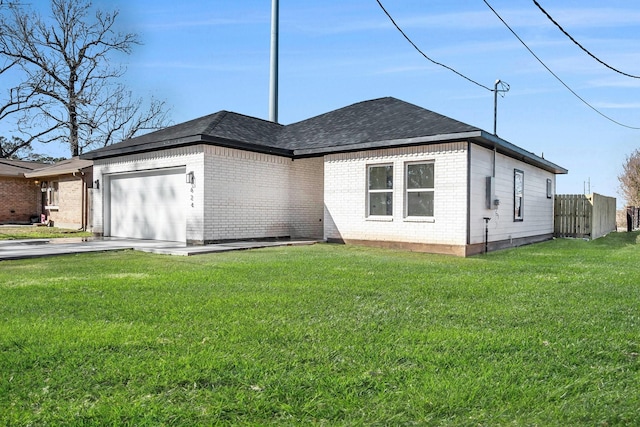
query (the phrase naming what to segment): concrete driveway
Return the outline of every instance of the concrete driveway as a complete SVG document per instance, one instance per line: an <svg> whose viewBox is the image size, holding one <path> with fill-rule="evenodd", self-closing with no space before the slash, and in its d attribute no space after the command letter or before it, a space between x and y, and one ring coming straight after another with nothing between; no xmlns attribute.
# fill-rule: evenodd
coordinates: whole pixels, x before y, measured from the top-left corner
<svg viewBox="0 0 640 427"><path fill-rule="evenodd" d="M11 260L69 254L133 249L141 251L161 254L187 256L199 254L251 249L278 246L309 245L318 242L313 240L271 241L244 241L197 246L188 246L184 243L174 242L104 237L106 238L70 238L48 239L12 240L0 240L0 260Z"/></svg>

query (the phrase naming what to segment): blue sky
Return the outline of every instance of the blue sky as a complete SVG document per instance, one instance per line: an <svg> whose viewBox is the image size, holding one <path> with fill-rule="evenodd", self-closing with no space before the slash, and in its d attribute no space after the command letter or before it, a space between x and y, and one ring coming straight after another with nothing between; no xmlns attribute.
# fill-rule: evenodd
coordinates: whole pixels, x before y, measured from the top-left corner
<svg viewBox="0 0 640 427"><path fill-rule="evenodd" d="M383 0L383 4L414 42L428 55L490 88L500 78L512 88L498 103L497 135L568 169L570 174L559 176L557 186L558 193L582 193L588 180L592 191L620 199L617 176L627 155L640 146L640 130L627 129L603 118L569 92L520 43L481 0ZM398 98L492 132L493 128L493 94L422 58L396 30L374 0L280 0L280 95L279 122L288 124L357 102L385 96ZM128 69L124 80L137 96L164 98L170 107L173 124L222 110L268 119L269 70L270 0L181 0L94 0L93 5L104 10L119 9L121 30L137 32L144 44L136 47L132 55L122 58ZM600 112L623 124L640 128L640 80L622 76L594 61L569 40L539 10L531 0L487 0L527 44L563 81ZM608 64L631 74L640 75L640 5L630 1L570 0L539 0L540 4L581 44Z"/></svg>

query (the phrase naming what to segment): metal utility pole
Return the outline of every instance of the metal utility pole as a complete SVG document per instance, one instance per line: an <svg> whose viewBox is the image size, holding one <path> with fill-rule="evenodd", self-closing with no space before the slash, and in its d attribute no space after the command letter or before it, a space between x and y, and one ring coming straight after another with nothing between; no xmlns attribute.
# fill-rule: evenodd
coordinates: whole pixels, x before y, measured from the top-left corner
<svg viewBox="0 0 640 427"><path fill-rule="evenodd" d="M497 89L500 82L499 78L495 83L494 88L494 123L493 134L497 136L497 99L498 91Z"/></svg>
<svg viewBox="0 0 640 427"><path fill-rule="evenodd" d="M497 137L497 98L499 91L504 96L504 93L508 92L510 88L508 84L498 79L495 83L493 93L494 91L494 125L493 134ZM498 90L498 85L500 85L503 87L499 90Z"/></svg>
<svg viewBox="0 0 640 427"><path fill-rule="evenodd" d="M270 86L269 109L269 120L276 123L278 122L278 53L279 21L279 0L272 0L271 31L270 69Z"/></svg>

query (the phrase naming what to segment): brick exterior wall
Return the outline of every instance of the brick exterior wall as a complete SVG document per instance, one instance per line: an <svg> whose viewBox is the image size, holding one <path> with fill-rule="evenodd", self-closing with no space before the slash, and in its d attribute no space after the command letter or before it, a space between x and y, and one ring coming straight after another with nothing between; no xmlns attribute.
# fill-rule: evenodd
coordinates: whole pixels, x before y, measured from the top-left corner
<svg viewBox="0 0 640 427"><path fill-rule="evenodd" d="M289 181L290 201L289 214L293 237L323 238L324 227L323 223L324 217L324 158L299 159L291 162L290 177Z"/></svg>
<svg viewBox="0 0 640 427"><path fill-rule="evenodd" d="M49 182L58 182L58 200L56 205L52 206L45 206L47 217L57 227L71 229L78 229L82 228L84 207L83 209L84 198L83 196L84 186L82 178L69 175L64 176L52 177L45 178Z"/></svg>
<svg viewBox="0 0 640 427"><path fill-rule="evenodd" d="M325 156L324 184L325 192L325 221L324 234L326 239L349 242L386 242L385 246L397 245L413 249L438 252L457 253L466 246L467 204L467 142L396 148L330 155ZM418 161L434 162L435 177L434 200L434 218L420 220L405 217L405 164ZM378 164L393 164L393 215L386 217L368 217L367 212L367 166Z"/></svg>
<svg viewBox="0 0 640 427"><path fill-rule="evenodd" d="M108 187L110 174L135 172L174 167L185 167L187 172L194 172L195 183L184 187L188 193L186 209L186 242L195 243L242 239L252 239L282 237L306 237L323 238L323 158L293 160L283 157L234 149L202 145L166 150L94 161L94 179L100 179L100 188L91 190L93 231L98 234L110 235L109 224Z"/></svg>
<svg viewBox="0 0 640 427"><path fill-rule="evenodd" d="M490 241L522 242L545 235L553 230L553 202L546 197L546 180L550 178L555 189L555 175L498 153L496 165L496 195L502 202L496 211L485 207L486 177L492 172L492 151L464 142L439 144L334 154L316 158L296 159L215 146L201 145L99 160L94 163L94 179L100 179L100 189L91 189L94 232L109 235L109 177L113 174L137 172L179 167L195 174L195 184L185 184L186 234L187 243L202 243L228 240L285 237L307 237L409 249L463 255L482 250L484 235L484 216L491 216ZM407 164L421 161L434 163L434 216L427 218L406 217L406 198L405 169ZM394 166L393 215L384 217L367 216L367 167L380 164L390 164ZM522 222L513 222L513 168L524 171L525 217Z"/></svg>
<svg viewBox="0 0 640 427"><path fill-rule="evenodd" d="M205 191L205 241L282 237L305 237L322 238L323 169L322 158L292 160L288 158L221 147L205 146L205 179L207 183Z"/></svg>
<svg viewBox="0 0 640 427"><path fill-rule="evenodd" d="M147 153L143 153L107 159L95 160L93 171L93 179L100 182L99 188L90 189L91 204L92 230L95 234L109 236L110 232L109 203L109 175L114 174L148 171L167 168L184 167L187 172L193 171L195 176L195 183L191 185L185 184L185 192L188 192L188 205L180 207L186 210L186 240L192 242L203 242L203 212L204 188L203 179L204 157L202 145L185 147Z"/></svg>
<svg viewBox="0 0 640 427"><path fill-rule="evenodd" d="M41 195L40 188L34 184L33 180L17 177L0 177L0 224L17 223L29 223L32 216L40 214L40 199Z"/></svg>

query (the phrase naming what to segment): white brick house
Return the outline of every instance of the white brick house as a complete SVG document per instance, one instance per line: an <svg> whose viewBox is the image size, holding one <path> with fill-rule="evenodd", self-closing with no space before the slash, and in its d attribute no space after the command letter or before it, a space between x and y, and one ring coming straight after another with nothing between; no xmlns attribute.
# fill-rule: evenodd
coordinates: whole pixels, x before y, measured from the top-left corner
<svg viewBox="0 0 640 427"><path fill-rule="evenodd" d="M224 111L96 150L81 156L94 161L93 218L94 232L102 235L181 241L198 244L230 240L299 237L317 238L338 242L368 244L466 256L483 251L486 243L488 250L549 239L553 231L553 197L556 174L568 173L565 169L479 129L393 98L382 98L356 104L287 126Z"/></svg>

